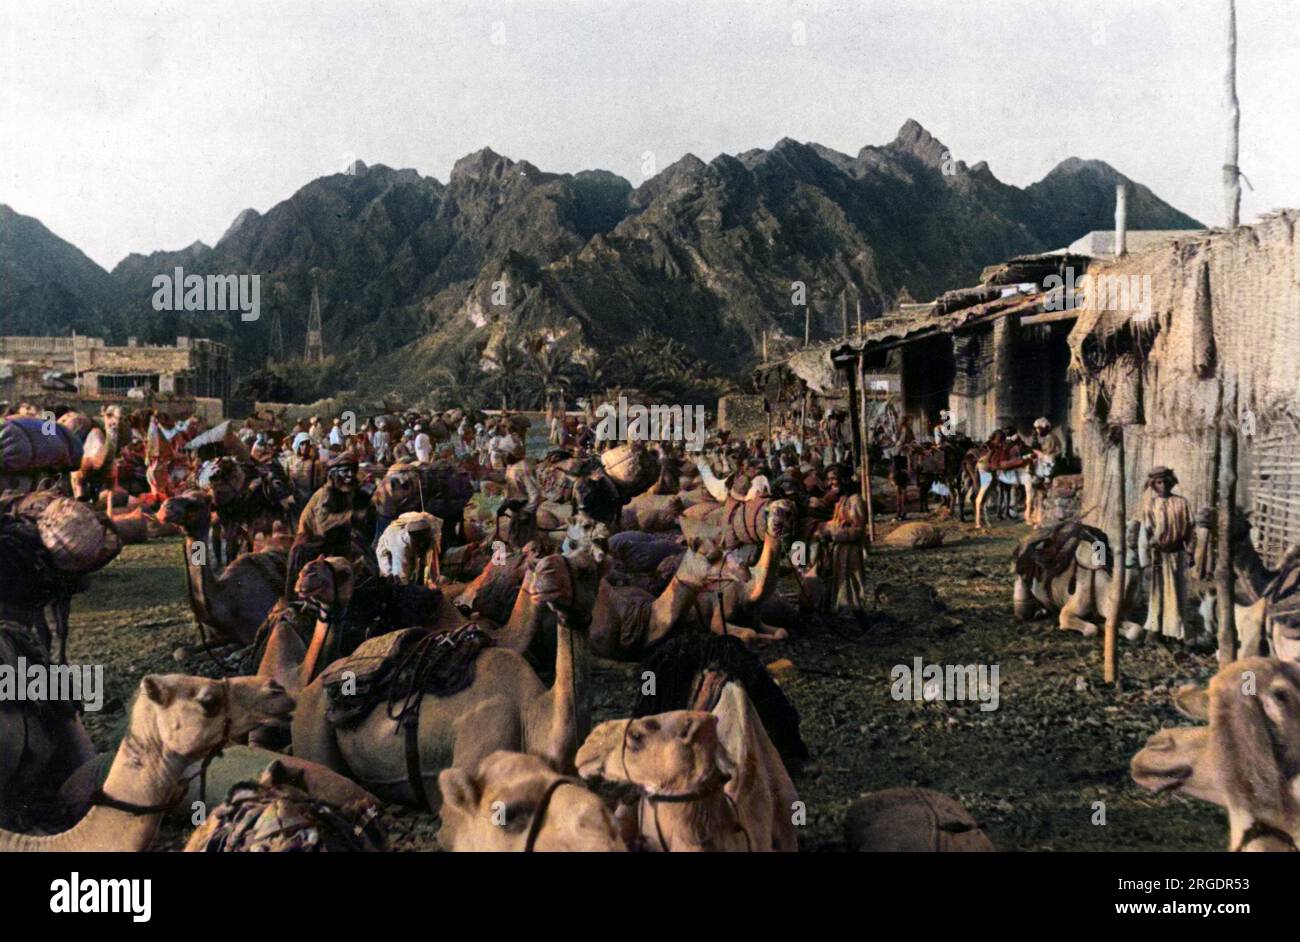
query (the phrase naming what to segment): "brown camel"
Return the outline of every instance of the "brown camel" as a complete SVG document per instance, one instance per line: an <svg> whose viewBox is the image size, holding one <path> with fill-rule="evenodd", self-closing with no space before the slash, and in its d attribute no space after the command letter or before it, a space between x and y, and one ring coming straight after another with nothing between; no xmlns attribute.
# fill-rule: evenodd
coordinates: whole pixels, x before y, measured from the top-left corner
<svg viewBox="0 0 1300 942"><path fill-rule="evenodd" d="M1229 850L1295 851L1300 840L1300 799L1293 787L1300 774L1300 663L1255 657L1237 660L1221 669L1210 682L1208 693L1194 689L1181 691L1177 699L1183 712L1209 721L1208 727L1165 729L1152 736L1130 762L1133 781L1154 792L1177 791L1225 807L1229 813Z"/></svg>
<svg viewBox="0 0 1300 942"><path fill-rule="evenodd" d="M797 846L793 822L798 800L793 784L750 701L739 684L727 682L712 712L681 710L642 718L608 721L597 726L578 752L577 765L580 776L634 786L643 794L622 821L633 833L632 841L652 851L795 851Z"/></svg>
<svg viewBox="0 0 1300 942"><path fill-rule="evenodd" d="M488 755L473 774L461 768L445 769L439 776L439 788L442 795L440 845L451 851L479 851L598 852L626 850L611 816L601 799L578 780L562 776L542 759L521 753L500 751Z"/></svg>
<svg viewBox="0 0 1300 942"><path fill-rule="evenodd" d="M794 522L795 510L793 502L784 499L768 503L765 518L765 532L759 559L753 567L736 564L727 556L717 565L705 591L700 591L694 610L715 634L734 634L745 642L783 640L789 633L783 628L766 629L759 611L775 592L779 577L783 538Z"/></svg>
<svg viewBox="0 0 1300 942"><path fill-rule="evenodd" d="M180 799L189 779L198 774L205 759L259 725L286 722L293 709L293 699L276 683L255 678L233 678L222 681L179 675L145 675L131 709L128 728L104 784L92 801L91 811L73 828L56 835L36 836L0 830L0 852L19 851L73 852L147 850L154 840L163 811Z"/></svg>
<svg viewBox="0 0 1300 942"><path fill-rule="evenodd" d="M590 716L589 661L585 614L592 609L595 578L585 572L599 565L589 552L568 557L551 555L538 562L525 586L534 607L552 609L558 617L554 683L548 690L520 652L505 646L489 646L478 653L469 686L444 697L414 691L411 706L418 723L411 757L403 727L382 697L358 723L347 728L334 727L327 715L329 704L325 684L336 672L348 669L346 660L336 662L302 691L292 728L293 754L345 773L382 798L409 803L428 802L436 812L439 796L433 785L438 773L449 766L472 771L488 754L502 749L538 755L557 769L569 768ZM352 657L367 657L368 646L385 643L381 636L362 645Z"/></svg>
<svg viewBox="0 0 1300 942"><path fill-rule="evenodd" d="M245 645L253 641L258 629L281 595L285 583L287 559L284 553L274 550L242 555L218 572L209 543L211 524L211 501L203 492L191 491L166 501L158 515L161 522L178 524L185 531L184 548L190 606L202 633L211 630L214 642ZM193 651L192 647L177 653L183 656Z"/></svg>
<svg viewBox="0 0 1300 942"><path fill-rule="evenodd" d="M597 529L596 540L592 541L592 532L578 525L570 526L566 547L586 547L598 559L596 594L591 616L591 650L598 656L617 660L636 661L670 634L696 602L712 574L718 555L715 551L710 558L689 545L669 583L657 597L636 585L617 585L607 579L613 568L613 557L604 552Z"/></svg>
<svg viewBox="0 0 1300 942"><path fill-rule="evenodd" d="M316 616L309 640L305 643L299 630L297 612L287 607L281 607L270 628L256 676L277 680L288 692L295 693L305 687L316 676L333 622L331 616L343 609L351 598L354 578L351 564L343 557L321 557L307 563L300 572L296 584L296 594Z"/></svg>
<svg viewBox="0 0 1300 942"><path fill-rule="evenodd" d="M71 473L70 478L74 497L80 500L95 500L100 487L116 488L116 461L121 448L122 411L120 407L112 404L101 411L100 424L92 426L86 434L83 444L83 455L80 467ZM71 428L77 427L71 421L64 424Z"/></svg>

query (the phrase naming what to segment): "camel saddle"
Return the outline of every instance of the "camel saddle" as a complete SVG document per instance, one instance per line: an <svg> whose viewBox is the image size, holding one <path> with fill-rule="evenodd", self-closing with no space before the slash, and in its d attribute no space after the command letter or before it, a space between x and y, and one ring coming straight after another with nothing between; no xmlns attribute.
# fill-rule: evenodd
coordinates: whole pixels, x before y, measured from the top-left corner
<svg viewBox="0 0 1300 942"><path fill-rule="evenodd" d="M387 633L365 641L349 656L333 665L322 678L327 704L326 717L334 727L345 729L356 726L382 701L387 702L395 720L414 713L407 708L424 693L446 698L467 688L474 682L474 663L480 651L495 643L479 625L471 623L450 631L436 632L426 628L412 628ZM400 705L400 715L394 715L393 707Z"/></svg>
<svg viewBox="0 0 1300 942"><path fill-rule="evenodd" d="M1014 572L1018 575L1025 576L1038 581L1049 582L1068 569L1075 560L1079 543L1085 541L1089 543L1099 542L1104 545L1105 568L1109 570L1112 556L1108 538L1105 532L1075 520L1070 520L1054 526L1037 530L1022 542L1015 558Z"/></svg>

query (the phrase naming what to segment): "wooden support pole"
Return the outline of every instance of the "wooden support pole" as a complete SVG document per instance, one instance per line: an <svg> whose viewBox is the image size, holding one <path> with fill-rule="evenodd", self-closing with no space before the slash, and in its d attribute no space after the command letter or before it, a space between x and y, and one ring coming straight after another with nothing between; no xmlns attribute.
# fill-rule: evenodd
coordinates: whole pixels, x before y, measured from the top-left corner
<svg viewBox="0 0 1300 942"><path fill-rule="evenodd" d="M849 336L849 326L847 306L847 292L841 294L842 322L842 329L843 337L846 338Z"/></svg>
<svg viewBox="0 0 1300 942"><path fill-rule="evenodd" d="M1235 621L1234 578L1232 535L1235 514L1238 442L1236 433L1237 391L1235 381L1223 395L1219 429L1219 471L1217 537L1216 584L1218 627L1218 661L1222 667L1236 658L1237 638Z"/></svg>
<svg viewBox="0 0 1300 942"><path fill-rule="evenodd" d="M857 299L856 308L857 332L860 336L862 332L862 316L861 299L859 295Z"/></svg>
<svg viewBox="0 0 1300 942"><path fill-rule="evenodd" d="M806 304L805 303L805 327L804 348L810 345L810 340L811 307Z"/></svg>
<svg viewBox="0 0 1300 942"><path fill-rule="evenodd" d="M1239 143L1240 111L1236 90L1236 51L1237 41L1235 7L1235 0L1228 0L1228 28L1227 59L1225 71L1225 87L1229 121L1225 161L1223 168L1223 181L1225 188L1227 226L1232 229L1239 225L1241 194L1238 147Z"/></svg>
<svg viewBox="0 0 1300 942"><path fill-rule="evenodd" d="M872 487L870 473L870 447L871 437L867 406L868 402L864 363L865 359L865 351L858 351L855 368L858 388L860 432L862 443L860 454L860 469L863 499L866 505L868 543L874 544L875 536L872 500Z"/></svg>
<svg viewBox="0 0 1300 942"><path fill-rule="evenodd" d="M1116 649L1116 638L1119 625L1122 619L1127 575L1127 553L1126 540L1127 518L1126 467L1124 435L1123 426L1118 426L1116 430L1117 478L1117 509L1115 517L1117 540L1112 570L1111 592L1109 608L1104 626L1103 653L1103 682L1116 685L1118 677Z"/></svg>

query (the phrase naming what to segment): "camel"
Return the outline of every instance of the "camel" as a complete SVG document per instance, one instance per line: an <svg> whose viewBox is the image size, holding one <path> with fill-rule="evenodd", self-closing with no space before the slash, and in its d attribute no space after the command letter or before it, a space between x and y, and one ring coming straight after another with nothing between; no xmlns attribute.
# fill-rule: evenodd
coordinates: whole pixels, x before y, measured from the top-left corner
<svg viewBox="0 0 1300 942"><path fill-rule="evenodd" d="M205 760L227 744L261 725L286 722L293 709L293 700L277 683L256 678L232 678L222 681L173 674L144 676L130 712L129 726L103 785L92 800L91 811L72 828L57 835L39 836L0 830L0 851L84 852L101 851L144 851L153 843L163 812L181 798L189 780L198 774Z"/></svg>
<svg viewBox="0 0 1300 942"><path fill-rule="evenodd" d="M344 557L321 557L307 563L300 572L296 584L296 594L316 616L310 639L305 645L299 630L297 612L289 607L280 608L278 617L270 624L256 676L275 680L291 693L296 693L309 684L316 675L332 628L336 623L335 615L345 609L352 594L354 577L351 565Z"/></svg>
<svg viewBox="0 0 1300 942"><path fill-rule="evenodd" d="M1133 781L1152 792L1177 791L1225 807L1229 815L1229 850L1295 851L1300 840L1300 798L1293 787L1300 775L1300 664L1271 658L1250 657L1235 661L1221 669L1210 682L1208 693L1180 691L1180 709L1209 721L1208 727L1165 729L1152 736L1130 762Z"/></svg>
<svg viewBox="0 0 1300 942"><path fill-rule="evenodd" d="M1269 569L1259 556L1250 537L1250 528L1245 512L1238 512L1233 542L1234 594L1235 620L1239 642L1237 657L1261 656L1266 642L1270 655L1286 660L1300 662L1300 620L1297 616L1296 599L1300 581L1300 545L1290 547L1280 561L1277 570ZM1217 636L1217 587L1211 582L1199 586L1201 616L1210 635ZM1203 535L1198 531L1198 547L1202 545Z"/></svg>
<svg viewBox="0 0 1300 942"><path fill-rule="evenodd" d="M1063 630L1075 630L1090 638L1097 633L1097 625L1087 618L1105 617L1109 605L1113 556L1107 535L1099 529L1071 520L1036 531L1020 541L1013 555L1012 570L1014 577L1014 607L1016 618L1023 621L1033 618L1035 603L1048 611L1058 611L1058 627ZM1141 584L1141 551L1138 521L1130 521L1126 538L1126 578L1124 610L1132 610ZM1140 624L1126 620L1122 626L1126 638L1134 640L1142 634Z"/></svg>
<svg viewBox="0 0 1300 942"><path fill-rule="evenodd" d="M101 486L116 487L117 479L116 460L122 445L122 412L120 406L110 405L102 410L99 424L93 425L85 435L81 465L69 475L75 499L93 502ZM75 418L63 424L70 428L76 428Z"/></svg>
<svg viewBox="0 0 1300 942"><path fill-rule="evenodd" d="M648 717L608 721L597 726L577 754L577 768L581 777L633 786L641 793L622 820L636 842L651 851L795 851L797 847L792 813L798 800L794 787L752 704L738 683L727 682L713 711L679 710Z"/></svg>
<svg viewBox="0 0 1300 942"><path fill-rule="evenodd" d="M437 839L444 849L457 852L472 851L604 852L626 850L609 811L599 796L587 789L581 781L561 775L539 757L514 752L500 751L489 754L473 773L457 767L444 770L439 774L439 789L442 797L441 826Z"/></svg>
<svg viewBox="0 0 1300 942"><path fill-rule="evenodd" d="M695 613L714 633L735 635L745 642L784 640L789 634L783 626L768 630L764 624L762 616L765 604L771 600L779 578L783 539L793 523L796 507L789 499L768 502L765 518L765 531L760 555L755 565L751 567L740 564L727 557L718 565L708 586L709 591L701 591L695 602ZM752 623L756 628L746 627L744 622Z"/></svg>
<svg viewBox="0 0 1300 942"><path fill-rule="evenodd" d="M440 799L430 780L447 767L473 771L486 756L501 749L538 755L556 769L568 768L590 718L589 662L586 614L592 609L596 553L584 552L570 557L550 556L538 561L524 587L535 609L549 609L556 614L555 680L548 690L515 646L493 645L478 652L469 685L444 697L413 690L403 714L414 719L404 727L381 697L357 724L344 728L331 724L326 682L348 669L349 659L336 662L302 691L292 728L293 754L347 774L385 800L428 805L435 812ZM392 635L366 641L352 656L363 659Z"/></svg>
<svg viewBox="0 0 1300 942"><path fill-rule="evenodd" d="M23 701L0 708L0 823L16 826L25 823L22 815L27 808L40 805L53 786L67 778L78 766L94 756L94 749L72 703L61 702ZM48 663L46 655L29 629L16 623L0 621L0 663L15 671L21 656L29 665Z"/></svg>
<svg viewBox="0 0 1300 942"><path fill-rule="evenodd" d="M219 526L219 536L214 547L218 561L225 566L244 551L253 552L256 534L271 534L276 522L287 523L293 497L292 486L285 471L279 464L259 465L241 462L231 455L206 461L199 475L198 485L210 493Z"/></svg>
<svg viewBox="0 0 1300 942"><path fill-rule="evenodd" d="M668 636L691 609L712 576L719 556L710 545L690 542L667 586L657 597L639 586L616 584L609 579L615 564L614 558L605 549L606 531L598 524L594 529L575 524L570 526L564 545L569 553L592 554L598 565L584 574L598 579L589 589L596 595L590 618L590 641L592 654L614 660L635 661Z"/></svg>
<svg viewBox="0 0 1300 942"><path fill-rule="evenodd" d="M211 526L211 503L206 494L192 490L184 495L168 499L158 514L163 523L178 524L185 532L184 547L189 601L202 637L208 629L217 643L245 645L253 641L258 629L281 595L286 579L287 557L276 549L242 555L217 573L208 542ZM192 647L178 652L183 656L193 651Z"/></svg>

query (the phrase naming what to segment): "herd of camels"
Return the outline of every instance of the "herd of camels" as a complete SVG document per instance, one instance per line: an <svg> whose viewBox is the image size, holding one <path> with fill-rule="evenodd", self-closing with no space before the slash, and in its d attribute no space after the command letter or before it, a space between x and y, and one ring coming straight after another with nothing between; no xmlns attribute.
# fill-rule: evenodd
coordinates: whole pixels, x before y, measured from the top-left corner
<svg viewBox="0 0 1300 942"><path fill-rule="evenodd" d="M636 456L641 482L620 497L614 531L673 535L674 552L660 553L663 541L612 540L610 528L574 515L582 500L545 502L537 516L550 536L484 559L456 589L434 593L418 625L370 635L349 653L337 652L340 620L360 591L349 559L322 555L303 566L294 586L299 605L286 605L287 534L277 528L222 567L203 558L214 524L213 494L195 489L167 500L155 521L182 533L189 601L208 653L242 651L248 672L223 678L150 674L140 681L116 755L97 755L74 709L0 709L0 823L0 851L144 851L154 846L163 819L186 821L197 806L206 810L188 842L188 849L268 849L230 845L228 795L262 786L283 802L310 803L344 821L373 821L383 801L425 808L440 815L439 845L452 851L795 851L803 815L794 777L808 754L798 734L797 715L752 649L785 635L800 613L785 611L776 587L800 513L791 500L739 496L706 464L663 470L661 457ZM1153 791L1176 791L1227 809L1230 850L1296 850L1300 820L1300 636L1277 603L1279 582L1296 582L1297 553L1268 571L1246 540L1237 555L1242 657L1219 671L1206 688L1179 690L1176 708L1205 725L1162 730L1131 760L1133 781ZM0 568L6 569L0 664L56 664L65 658L63 646L42 649L30 628L65 616L72 590L50 572L36 544L49 513L73 514L65 497L7 502L0 527ZM1073 523L1037 532L1019 545L1013 564L1015 616L1055 613L1060 627L1090 634L1115 586L1090 549L1105 534ZM864 796L846 814L846 846L863 850L992 850L993 845L957 801L923 789L900 787ZM634 715L592 724L593 658L656 666L663 694L639 699ZM396 466L375 491L393 517L424 509L418 468ZM1126 540L1130 574L1141 573L1144 551L1133 533ZM100 518L106 537L117 532L110 512ZM111 452L111 428L93 454ZM1135 577L1122 588L1127 600L1140 590ZM740 546L751 550L743 564L728 552Z"/></svg>

